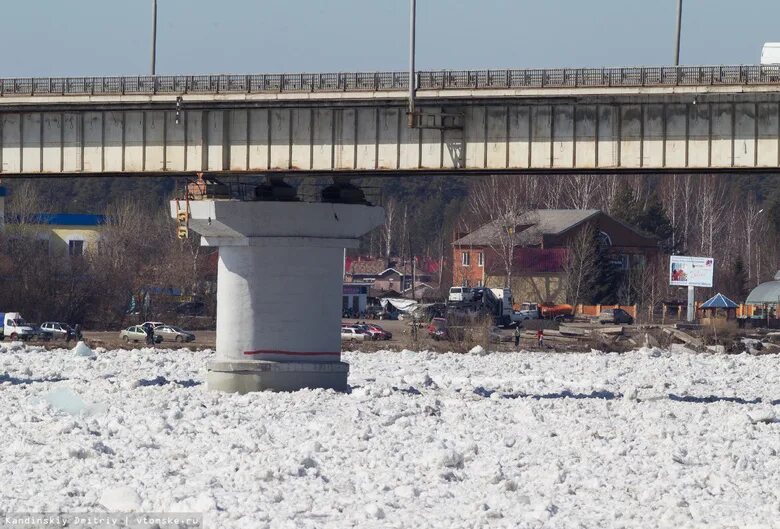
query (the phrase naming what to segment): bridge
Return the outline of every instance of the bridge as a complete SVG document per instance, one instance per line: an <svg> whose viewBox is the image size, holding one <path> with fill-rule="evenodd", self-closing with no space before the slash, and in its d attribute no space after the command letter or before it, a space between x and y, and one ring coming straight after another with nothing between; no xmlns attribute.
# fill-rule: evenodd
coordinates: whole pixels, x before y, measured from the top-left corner
<svg viewBox="0 0 780 529"><path fill-rule="evenodd" d="M411 128L406 111L409 74L393 72L363 73L0 79L0 177L37 176L188 175L203 172L218 174L321 175L468 173L775 171L780 167L780 66L699 66L688 67L449 71L419 72L415 75L417 110Z"/></svg>

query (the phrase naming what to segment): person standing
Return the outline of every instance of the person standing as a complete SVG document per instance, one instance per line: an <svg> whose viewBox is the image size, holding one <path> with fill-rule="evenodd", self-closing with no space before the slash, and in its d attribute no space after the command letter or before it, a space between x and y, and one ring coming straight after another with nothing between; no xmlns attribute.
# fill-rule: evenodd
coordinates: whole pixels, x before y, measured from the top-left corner
<svg viewBox="0 0 780 529"><path fill-rule="evenodd" d="M519 346L520 339L521 335L520 326L519 324L516 324L514 332L514 342L515 348L518 348Z"/></svg>
<svg viewBox="0 0 780 529"><path fill-rule="evenodd" d="M541 348L545 347L544 346L544 334L542 329L537 330L537 336L538 346Z"/></svg>

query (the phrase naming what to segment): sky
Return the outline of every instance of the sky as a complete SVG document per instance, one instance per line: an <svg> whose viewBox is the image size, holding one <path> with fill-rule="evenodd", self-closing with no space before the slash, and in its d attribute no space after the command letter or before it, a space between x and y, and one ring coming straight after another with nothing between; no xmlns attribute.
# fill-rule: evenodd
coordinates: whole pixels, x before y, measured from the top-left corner
<svg viewBox="0 0 780 529"><path fill-rule="evenodd" d="M407 70L409 0L159 0L157 74L254 73ZM676 0L417 0L417 69L450 69L664 65L673 64ZM150 72L152 0L1 0L0 11L3 21L3 53L0 68L1 77L35 76L132 75ZM780 2L775 0L684 0L681 64L757 64L765 41L780 41Z"/></svg>

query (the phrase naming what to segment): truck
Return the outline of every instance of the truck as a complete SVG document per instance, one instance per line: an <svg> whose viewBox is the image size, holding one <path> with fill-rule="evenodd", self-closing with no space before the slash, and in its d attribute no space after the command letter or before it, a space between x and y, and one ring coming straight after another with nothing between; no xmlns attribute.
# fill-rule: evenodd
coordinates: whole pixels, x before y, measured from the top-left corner
<svg viewBox="0 0 780 529"><path fill-rule="evenodd" d="M513 321L520 321L534 319L546 319L561 320L574 318L574 306L567 304L539 303L524 302L521 306L521 310L513 313L512 316Z"/></svg>
<svg viewBox="0 0 780 529"><path fill-rule="evenodd" d="M761 54L760 63L762 65L780 65L780 43L776 42L766 42L763 46Z"/></svg>
<svg viewBox="0 0 780 529"><path fill-rule="evenodd" d="M476 287L472 288L460 287L452 287L446 308L447 317L451 315L473 318L482 315L491 316L497 326L508 326L512 324L512 310L513 304L511 288L496 288ZM458 289L458 292L453 292L453 289Z"/></svg>
<svg viewBox="0 0 780 529"><path fill-rule="evenodd" d="M512 292L510 288L489 288L497 302L496 310L497 324L501 326L508 326L512 324L512 315L514 302Z"/></svg>
<svg viewBox="0 0 780 529"><path fill-rule="evenodd" d="M24 320L20 313L16 312L10 312L4 313L0 312L0 319L3 323L0 326L0 340L8 337L13 340L29 340L35 336L35 331L33 327Z"/></svg>

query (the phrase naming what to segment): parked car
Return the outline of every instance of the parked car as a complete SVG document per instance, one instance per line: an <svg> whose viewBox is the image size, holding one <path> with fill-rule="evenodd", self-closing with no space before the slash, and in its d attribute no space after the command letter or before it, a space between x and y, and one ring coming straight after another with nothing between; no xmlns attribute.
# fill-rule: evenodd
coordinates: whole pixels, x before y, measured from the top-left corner
<svg viewBox="0 0 780 529"><path fill-rule="evenodd" d="M60 322L43 322L40 327L40 331L45 339L60 339L68 341L72 339L76 339L76 331L66 323Z"/></svg>
<svg viewBox="0 0 780 529"><path fill-rule="evenodd" d="M383 340L388 340L392 339L392 333L386 330L380 326L375 324L367 324L368 327L374 332L378 333L378 339Z"/></svg>
<svg viewBox="0 0 780 529"><path fill-rule="evenodd" d="M188 342L192 341L196 338L194 334L183 330L178 327L168 325L164 325L154 329L155 336L161 336L163 341Z"/></svg>
<svg viewBox="0 0 780 529"><path fill-rule="evenodd" d="M627 312L623 309L619 308L603 309L597 319L602 325L607 324L625 324L632 325L634 322L634 318Z"/></svg>
<svg viewBox="0 0 780 529"><path fill-rule="evenodd" d="M36 340L47 341L52 339L51 335L43 330L40 325L32 322L26 322L32 329L32 333L29 338L31 340Z"/></svg>
<svg viewBox="0 0 780 529"><path fill-rule="evenodd" d="M447 338L447 331L446 320L443 318L433 318L427 328L427 332L431 338L438 341Z"/></svg>
<svg viewBox="0 0 780 529"><path fill-rule="evenodd" d="M535 303L523 302L519 311L512 311L511 316L511 321L516 322L540 319L541 315L537 304Z"/></svg>
<svg viewBox="0 0 780 529"><path fill-rule="evenodd" d="M346 326L342 326L341 331L341 337L342 341L366 341L366 334L360 329L353 327Z"/></svg>
<svg viewBox="0 0 780 529"><path fill-rule="evenodd" d="M145 342L147 338L146 332L142 326L132 326L125 329L120 332L120 338L127 343L131 342L138 342L140 341ZM154 338L155 343L161 343L163 339L161 335L155 333Z"/></svg>
<svg viewBox="0 0 780 529"><path fill-rule="evenodd" d="M474 300L474 289L467 287L451 287L449 291L448 300L450 302L466 302Z"/></svg>
<svg viewBox="0 0 780 529"><path fill-rule="evenodd" d="M0 333L0 339L9 338L12 340L30 340L36 336L33 327L24 320L20 313L16 312L10 312L4 313L0 312L0 326L2 326L2 333Z"/></svg>
<svg viewBox="0 0 780 529"><path fill-rule="evenodd" d="M354 327L362 331L365 335L366 339L375 340L385 340L384 334L385 335L384 331L380 328L364 323L356 324L351 325Z"/></svg>

